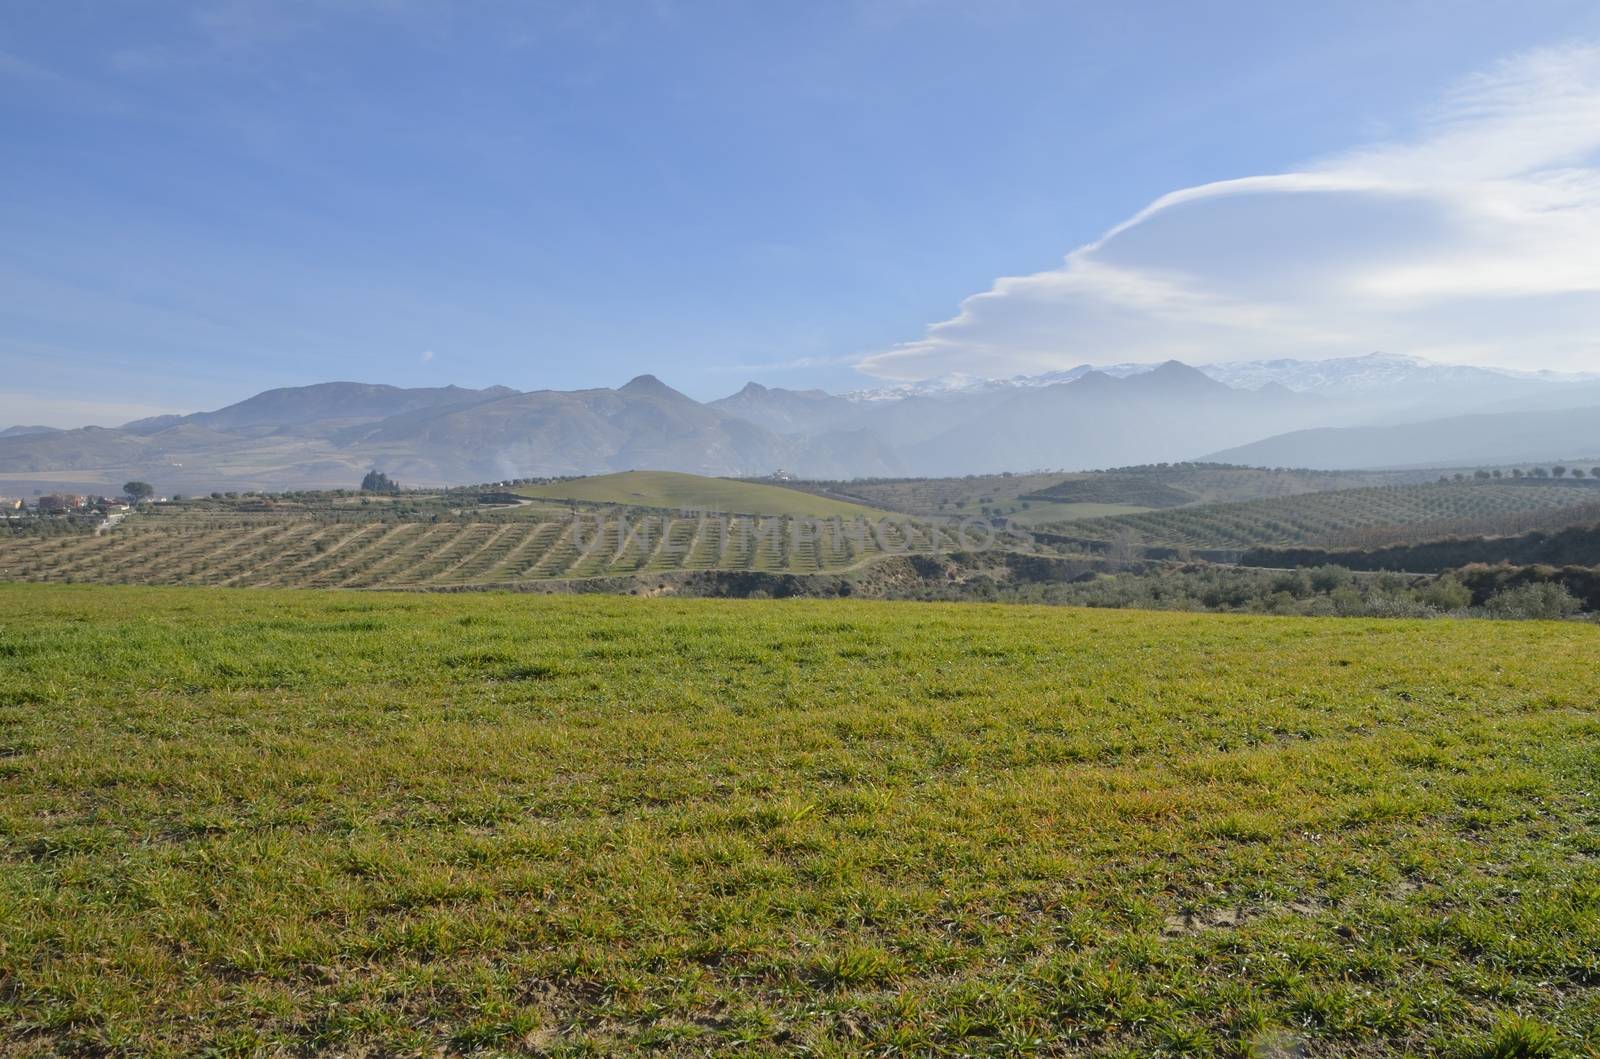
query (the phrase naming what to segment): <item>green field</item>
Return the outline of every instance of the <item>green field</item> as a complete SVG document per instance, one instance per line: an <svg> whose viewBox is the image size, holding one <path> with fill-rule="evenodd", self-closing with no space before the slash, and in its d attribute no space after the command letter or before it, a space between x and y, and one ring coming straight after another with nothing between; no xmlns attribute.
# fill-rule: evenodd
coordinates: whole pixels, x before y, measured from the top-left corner
<svg viewBox="0 0 1600 1059"><path fill-rule="evenodd" d="M1579 624L1313 620L961 605L283 592L11 585L0 591L0 1049L11 1055L863 1054L1583 1056L1600 1044L1600 628Z"/></svg>
<svg viewBox="0 0 1600 1059"><path fill-rule="evenodd" d="M631 506L686 511L708 511L737 514L834 518L874 517L885 513L868 506L775 485L665 471L632 471L575 479L543 485L515 487L518 494L542 500L572 500L584 503Z"/></svg>

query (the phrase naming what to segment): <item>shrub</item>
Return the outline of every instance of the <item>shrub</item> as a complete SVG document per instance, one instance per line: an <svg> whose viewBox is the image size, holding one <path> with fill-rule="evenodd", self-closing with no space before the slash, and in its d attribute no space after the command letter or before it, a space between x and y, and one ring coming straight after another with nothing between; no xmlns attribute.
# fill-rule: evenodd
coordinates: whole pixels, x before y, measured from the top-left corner
<svg viewBox="0 0 1600 1059"><path fill-rule="evenodd" d="M1554 620L1570 617L1580 610L1580 602L1561 585L1553 583L1531 583L1505 589L1497 593L1486 602L1485 609L1494 618Z"/></svg>
<svg viewBox="0 0 1600 1059"><path fill-rule="evenodd" d="M1439 611L1448 612L1463 610L1470 607L1473 598L1471 590L1457 578L1447 576L1440 578L1423 588L1419 595L1423 603Z"/></svg>

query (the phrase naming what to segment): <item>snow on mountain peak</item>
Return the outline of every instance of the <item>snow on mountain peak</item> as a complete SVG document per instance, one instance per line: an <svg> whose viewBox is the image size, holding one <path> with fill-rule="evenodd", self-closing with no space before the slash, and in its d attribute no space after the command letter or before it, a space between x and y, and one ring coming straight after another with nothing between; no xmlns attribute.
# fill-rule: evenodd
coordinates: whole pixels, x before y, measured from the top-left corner
<svg viewBox="0 0 1600 1059"><path fill-rule="evenodd" d="M1300 393L1350 397L1417 387L1465 387L1505 380L1567 384L1600 380L1600 375L1449 365L1409 355L1374 352L1364 355L1315 361L1290 358L1215 363L1197 366L1197 370L1219 382L1238 389L1257 390L1270 386ZM952 373L922 381L854 391L841 395L853 401L869 402L1023 389L1073 382L1092 371L1123 378L1158 370L1162 365L1154 363L1129 363L1105 366L1082 365L1070 369L998 379L962 373Z"/></svg>

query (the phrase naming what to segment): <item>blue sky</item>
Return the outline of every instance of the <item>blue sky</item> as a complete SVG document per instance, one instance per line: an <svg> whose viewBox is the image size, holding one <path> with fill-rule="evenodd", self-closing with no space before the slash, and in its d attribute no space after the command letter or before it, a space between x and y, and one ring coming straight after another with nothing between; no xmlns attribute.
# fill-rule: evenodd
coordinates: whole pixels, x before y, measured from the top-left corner
<svg viewBox="0 0 1600 1059"><path fill-rule="evenodd" d="M952 372L1003 374L1095 361L1398 352L1523 367L1599 368L1596 262L1600 104L1600 11L1591 3L1094 4L893 0L793 3L448 3L443 0L230 0L129 4L11 4L0 22L0 422L110 423L153 411L213 407L267 387L334 379L528 388L615 385L648 371L701 398L730 392L746 381L840 389Z"/></svg>

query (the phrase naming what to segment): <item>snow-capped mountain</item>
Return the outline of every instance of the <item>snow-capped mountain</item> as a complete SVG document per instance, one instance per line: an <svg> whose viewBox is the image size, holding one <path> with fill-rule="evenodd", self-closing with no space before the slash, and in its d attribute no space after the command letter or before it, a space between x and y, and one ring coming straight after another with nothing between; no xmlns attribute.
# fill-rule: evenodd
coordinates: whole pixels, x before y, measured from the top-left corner
<svg viewBox="0 0 1600 1059"><path fill-rule="evenodd" d="M1375 352L1367 355L1316 361L1287 358L1198 365L1199 370L1216 380L1238 389L1255 390L1270 386L1331 398L1379 398L1383 404L1412 404L1445 397L1457 404L1496 400L1551 388L1600 381L1600 373L1565 373L1443 364L1412 356ZM1126 363L1106 366L1081 365L1067 370L997 379L957 372L918 382L855 391L840 395L856 402L898 401L907 398L1029 389L1074 381L1093 370L1122 379L1158 368L1156 363Z"/></svg>
<svg viewBox="0 0 1600 1059"><path fill-rule="evenodd" d="M925 380L891 386L850 391L840 395L845 399L858 402L897 401L912 397L931 397L1028 389L1073 382L1094 370L1121 379L1153 370L1160 365L1152 363L1128 363L1108 366L1080 365L1074 368L1032 375L1017 375L999 379L960 373L952 373Z"/></svg>
<svg viewBox="0 0 1600 1059"><path fill-rule="evenodd" d="M1401 391L1410 387L1471 387L1503 384L1508 380L1532 384L1565 384L1582 382L1600 377L1542 371L1534 372L1444 364L1410 356L1376 352L1362 356L1316 361L1285 359L1217 363L1201 366L1201 370L1213 378L1239 388L1255 389L1273 382L1298 392L1334 396L1366 395L1386 391Z"/></svg>

